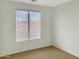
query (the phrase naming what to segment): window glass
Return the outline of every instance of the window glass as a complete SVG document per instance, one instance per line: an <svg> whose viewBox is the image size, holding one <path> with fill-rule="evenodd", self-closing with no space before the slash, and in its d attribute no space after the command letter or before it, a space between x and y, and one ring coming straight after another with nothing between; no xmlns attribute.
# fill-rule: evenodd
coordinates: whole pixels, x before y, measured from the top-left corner
<svg viewBox="0 0 79 59"><path fill-rule="evenodd" d="M40 39L41 35L41 16L40 12L30 12L30 40L39 39Z"/></svg>
<svg viewBox="0 0 79 59"><path fill-rule="evenodd" d="M42 38L41 37L41 13L40 12L28 11L20 10L16 10L16 42L28 40L33 40Z"/></svg>
<svg viewBox="0 0 79 59"><path fill-rule="evenodd" d="M28 40L28 11L18 10L16 10L16 41L21 41Z"/></svg>

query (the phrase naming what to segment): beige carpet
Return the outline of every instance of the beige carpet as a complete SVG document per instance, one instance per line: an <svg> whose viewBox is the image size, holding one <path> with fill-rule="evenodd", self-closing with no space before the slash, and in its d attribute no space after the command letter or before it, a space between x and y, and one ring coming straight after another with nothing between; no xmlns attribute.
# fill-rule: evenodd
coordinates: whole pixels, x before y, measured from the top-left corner
<svg viewBox="0 0 79 59"><path fill-rule="evenodd" d="M54 47L46 47L48 48L43 48L30 51L26 52L24 52L12 55L8 58L1 58L4 59L79 59L79 58L76 57L71 55L72 54L65 53L67 52L61 51L61 50Z"/></svg>

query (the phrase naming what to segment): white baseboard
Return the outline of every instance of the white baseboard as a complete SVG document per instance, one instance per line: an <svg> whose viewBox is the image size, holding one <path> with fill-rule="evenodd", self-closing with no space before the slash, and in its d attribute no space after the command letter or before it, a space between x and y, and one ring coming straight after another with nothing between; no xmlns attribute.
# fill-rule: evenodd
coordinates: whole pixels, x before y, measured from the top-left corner
<svg viewBox="0 0 79 59"><path fill-rule="evenodd" d="M28 51L36 49L42 48L50 46L53 46L50 44L46 44L48 45L45 45L38 47L27 50L21 50L8 53L4 54L1 54L0 57L3 57L14 54L26 51Z"/></svg>
<svg viewBox="0 0 79 59"><path fill-rule="evenodd" d="M79 55L78 55L75 53L62 48L58 46L53 44L52 46L56 47L57 48L70 54L74 56L79 58Z"/></svg>
<svg viewBox="0 0 79 59"><path fill-rule="evenodd" d="M42 46L35 48L34 48L30 50L41 48L51 46L53 46L60 49L61 50L62 50L70 54L79 58L79 55L76 54L67 50L60 47L57 47L59 46L52 44L54 45L49 44L49 45ZM1 57L13 54L20 53L18 52L30 51L28 50L23 50L21 51L17 51L12 53L1 55L0 56Z"/></svg>

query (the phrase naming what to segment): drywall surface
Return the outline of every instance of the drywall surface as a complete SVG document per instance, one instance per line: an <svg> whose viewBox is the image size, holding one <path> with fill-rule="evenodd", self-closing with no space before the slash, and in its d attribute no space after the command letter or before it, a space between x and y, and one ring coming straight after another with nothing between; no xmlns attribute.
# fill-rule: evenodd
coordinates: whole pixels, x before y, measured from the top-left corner
<svg viewBox="0 0 79 59"><path fill-rule="evenodd" d="M48 46L52 44L50 42L51 36L50 32L51 34L51 28L50 30L51 26L50 28L51 24L50 23L52 19L52 8L39 6L26 4L16 2L12 2L7 0L8 1L4 0L1 0L3 1L0 0L0 1L2 4L0 5L2 9L0 12L3 12L1 13L0 14L1 15L4 17L0 18L0 20L3 20L1 21L0 22L1 22L0 26L1 30L0 31L3 33L1 35L2 39L1 37L2 41L1 40L2 44L0 43L2 48L0 56L5 56L6 55L15 53L24 51L28 51L29 50L38 48ZM16 42L16 34L15 36L16 32L16 9L21 9L32 10L36 10L41 11L42 15L42 30L41 28L42 32L41 36L42 36L40 40L32 40L20 42Z"/></svg>
<svg viewBox="0 0 79 59"><path fill-rule="evenodd" d="M2 10L3 6L2 8L3 2L4 1L0 0L0 56L2 53L2 22L3 18L2 20L3 16L2 14L4 13L2 13L3 9Z"/></svg>
<svg viewBox="0 0 79 59"><path fill-rule="evenodd" d="M54 9L54 27L51 29L54 29L54 34L52 42L54 46L59 47L57 48L63 49L63 50L68 52L78 57L79 57L79 0L73 0L73 1L64 5L59 6L55 8Z"/></svg>

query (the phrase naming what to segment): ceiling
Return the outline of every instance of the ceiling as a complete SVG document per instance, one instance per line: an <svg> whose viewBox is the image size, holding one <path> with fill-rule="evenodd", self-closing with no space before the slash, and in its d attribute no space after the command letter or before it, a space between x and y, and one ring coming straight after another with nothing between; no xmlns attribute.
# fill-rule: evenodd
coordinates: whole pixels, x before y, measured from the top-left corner
<svg viewBox="0 0 79 59"><path fill-rule="evenodd" d="M11 0L14 1L26 3L39 5L51 7L54 7L68 2L73 1L71 0L36 0L36 2L32 2L32 0Z"/></svg>

